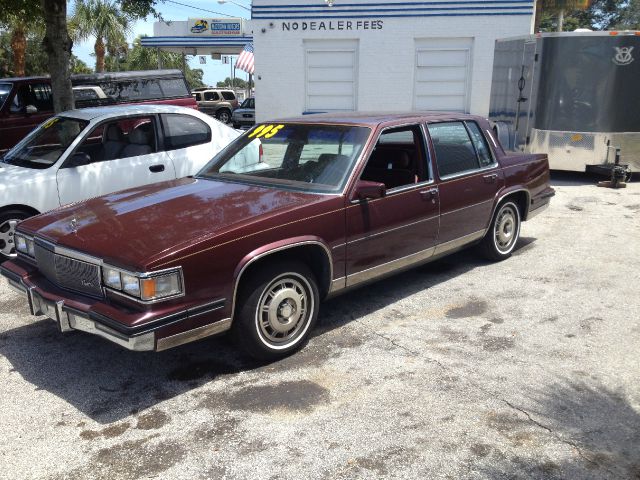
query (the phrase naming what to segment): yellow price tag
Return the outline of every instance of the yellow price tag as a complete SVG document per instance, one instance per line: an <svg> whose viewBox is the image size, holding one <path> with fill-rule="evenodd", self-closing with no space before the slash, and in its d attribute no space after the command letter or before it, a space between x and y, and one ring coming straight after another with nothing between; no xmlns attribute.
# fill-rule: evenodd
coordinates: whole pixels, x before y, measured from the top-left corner
<svg viewBox="0 0 640 480"><path fill-rule="evenodd" d="M249 138L263 138L263 137L267 139L271 138L277 134L285 126L282 124L275 125L271 124L264 124L257 127L249 134Z"/></svg>
<svg viewBox="0 0 640 480"><path fill-rule="evenodd" d="M54 117L50 119L45 123L43 124L43 128L47 129L48 128L49 128L56 123L59 119L58 117Z"/></svg>

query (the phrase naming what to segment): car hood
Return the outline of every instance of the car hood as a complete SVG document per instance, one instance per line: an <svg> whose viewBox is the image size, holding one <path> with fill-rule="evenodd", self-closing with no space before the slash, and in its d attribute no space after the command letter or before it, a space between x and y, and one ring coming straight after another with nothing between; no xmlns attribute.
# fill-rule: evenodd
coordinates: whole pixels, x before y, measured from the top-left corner
<svg viewBox="0 0 640 480"><path fill-rule="evenodd" d="M20 230L36 235L59 245L95 256L120 266L142 268L186 247L232 231L281 211L321 201L326 196L236 183L190 178L183 178L114 193L57 209L24 221L20 226Z"/></svg>
<svg viewBox="0 0 640 480"><path fill-rule="evenodd" d="M239 108L235 110L234 109L234 113L240 113L238 114L246 113L250 113L254 114L255 113L255 109L243 108Z"/></svg>

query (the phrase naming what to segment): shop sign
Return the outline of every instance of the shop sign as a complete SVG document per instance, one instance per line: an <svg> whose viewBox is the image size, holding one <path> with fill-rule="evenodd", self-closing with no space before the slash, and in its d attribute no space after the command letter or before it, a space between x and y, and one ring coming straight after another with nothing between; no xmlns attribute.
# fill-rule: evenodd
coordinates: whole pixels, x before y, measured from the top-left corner
<svg viewBox="0 0 640 480"><path fill-rule="evenodd" d="M201 36L205 35L226 37L231 36L241 36L243 33L243 22L241 18L216 19L208 18L193 18L188 20L188 27L189 35L196 36Z"/></svg>
<svg viewBox="0 0 640 480"><path fill-rule="evenodd" d="M346 21L339 20L341 21L292 21L282 22L282 31L343 31L366 30L382 30L384 25L383 20L370 20Z"/></svg>

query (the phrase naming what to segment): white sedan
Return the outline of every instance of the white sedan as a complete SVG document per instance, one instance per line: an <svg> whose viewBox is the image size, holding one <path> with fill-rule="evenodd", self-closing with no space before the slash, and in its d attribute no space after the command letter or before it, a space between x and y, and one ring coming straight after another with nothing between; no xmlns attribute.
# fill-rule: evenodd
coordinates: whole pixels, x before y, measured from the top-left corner
<svg viewBox="0 0 640 480"><path fill-rule="evenodd" d="M134 105L126 106L81 109L64 112L47 120L4 155L0 162L0 259L15 255L13 236L16 224L28 217L66 204L133 187L182 177L195 174L216 154L240 134L214 119L193 109L166 105ZM250 158L237 158L246 167L262 160L257 147Z"/></svg>

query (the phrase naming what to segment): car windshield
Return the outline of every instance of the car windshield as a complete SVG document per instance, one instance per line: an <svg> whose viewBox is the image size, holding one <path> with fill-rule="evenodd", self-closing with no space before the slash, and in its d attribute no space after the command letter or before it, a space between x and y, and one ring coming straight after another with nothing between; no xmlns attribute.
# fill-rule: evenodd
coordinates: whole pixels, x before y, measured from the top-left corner
<svg viewBox="0 0 640 480"><path fill-rule="evenodd" d="M2 160L6 163L27 168L45 169L57 162L60 157L78 135L87 126L88 122L81 120L56 116L47 120L34 130L19 143L7 152Z"/></svg>
<svg viewBox="0 0 640 480"><path fill-rule="evenodd" d="M8 83L0 83L0 110L4 104L10 93L12 88L12 84Z"/></svg>
<svg viewBox="0 0 640 480"><path fill-rule="evenodd" d="M198 177L235 181L324 193L341 192L371 132L370 128L337 125L268 123L258 125L234 141L222 151L199 173Z"/></svg>
<svg viewBox="0 0 640 480"><path fill-rule="evenodd" d="M251 108L249 109L255 108L254 99L255 98L248 98L244 100L240 107L241 108Z"/></svg>

